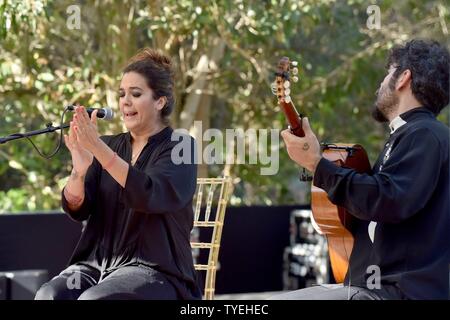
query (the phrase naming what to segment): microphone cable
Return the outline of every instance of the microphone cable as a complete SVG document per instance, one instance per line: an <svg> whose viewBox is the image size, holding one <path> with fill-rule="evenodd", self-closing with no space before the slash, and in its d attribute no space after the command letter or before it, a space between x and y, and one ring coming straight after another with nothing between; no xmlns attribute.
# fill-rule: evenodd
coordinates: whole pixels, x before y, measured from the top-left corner
<svg viewBox="0 0 450 320"><path fill-rule="evenodd" d="M40 156L48 160L50 160L60 149L62 143L63 137L63 127L64 117L67 112L70 108L66 107L63 112L61 117L60 126L60 134L57 145L53 152L52 152L48 155L47 155L40 151L33 141L31 140L29 136L20 133L14 134L12 135L15 136L25 138L29 141ZM52 123L48 123L46 128L50 129L52 127ZM59 129L55 129L52 131L47 131L49 132L53 132Z"/></svg>

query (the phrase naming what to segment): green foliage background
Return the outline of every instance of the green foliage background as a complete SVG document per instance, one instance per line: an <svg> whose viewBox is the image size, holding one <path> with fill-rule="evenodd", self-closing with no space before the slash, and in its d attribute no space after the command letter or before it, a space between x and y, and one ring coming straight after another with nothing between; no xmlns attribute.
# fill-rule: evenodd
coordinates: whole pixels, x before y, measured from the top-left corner
<svg viewBox="0 0 450 320"><path fill-rule="evenodd" d="M133 1L3 0L0 4L0 136L44 128L46 123L58 124L64 106L75 102L94 107L107 105L117 109L118 97L116 93L124 63L141 47L150 46L165 50L173 57L177 73L177 108L172 119L175 128L182 122L182 112L189 112L189 98L198 75L197 64L204 57L209 57L211 61L202 93L210 98L201 108L207 108L211 127L222 129L229 128L283 128L287 125L270 90L275 64L282 55L300 61L301 81L293 87L291 96L300 111L308 116L320 140L338 142L357 142L365 146L373 163L387 134L386 127L373 123L369 111L374 100L374 94L385 74L384 66L388 49L413 37L433 38L449 46L449 1L422 1L418 0L378 1L349 0L345 1L315 0L195 1L189 0ZM25 139L0 145L0 212L59 210L60 191L70 170L70 157L65 147L51 160L42 159ZM301 203L308 201L308 184L298 182L298 169L288 158L283 145L280 145L280 172L274 176L262 176L258 165L234 165L229 169L236 182L232 205ZM368 18L367 7L377 3L381 9L381 29L369 30L366 24ZM36 136L33 141L48 154L57 144L58 134ZM113 122L100 124L101 133L117 133L124 130L118 118ZM71 5L77 5L80 13L80 29L70 28ZM208 168L208 175L220 175L224 166L213 165ZM448 109L439 119L448 124Z"/></svg>

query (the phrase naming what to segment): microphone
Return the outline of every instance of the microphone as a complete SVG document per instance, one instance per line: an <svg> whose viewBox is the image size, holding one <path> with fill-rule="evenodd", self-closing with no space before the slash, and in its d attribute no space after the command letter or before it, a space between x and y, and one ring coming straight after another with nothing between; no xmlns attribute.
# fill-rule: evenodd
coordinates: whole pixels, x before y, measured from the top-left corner
<svg viewBox="0 0 450 320"><path fill-rule="evenodd" d="M104 120L112 120L114 116L114 113L112 109L107 107L105 108L85 108L90 117L92 113L94 110L98 110L97 114L97 118ZM66 108L70 111L74 111L76 106L70 105Z"/></svg>

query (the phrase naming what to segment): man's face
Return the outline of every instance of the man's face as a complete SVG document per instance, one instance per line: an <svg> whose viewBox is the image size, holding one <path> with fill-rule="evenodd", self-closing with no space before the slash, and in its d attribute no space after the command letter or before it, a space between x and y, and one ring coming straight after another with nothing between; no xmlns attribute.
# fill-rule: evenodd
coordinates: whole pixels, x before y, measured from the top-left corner
<svg viewBox="0 0 450 320"><path fill-rule="evenodd" d="M395 87L395 79L393 79L393 75L397 67L391 66L388 71L388 73L384 79L376 93L377 98L374 107L372 111L372 115L375 120L379 122L385 122L389 121L389 116L398 106L399 99L396 92Z"/></svg>

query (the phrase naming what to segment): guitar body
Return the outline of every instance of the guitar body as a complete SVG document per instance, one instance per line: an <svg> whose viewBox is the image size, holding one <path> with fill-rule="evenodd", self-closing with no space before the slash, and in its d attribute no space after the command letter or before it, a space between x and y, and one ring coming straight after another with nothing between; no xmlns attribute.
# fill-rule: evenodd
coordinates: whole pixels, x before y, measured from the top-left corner
<svg viewBox="0 0 450 320"><path fill-rule="evenodd" d="M327 194L324 190L312 185L311 196L311 205L313 217L318 232L326 236L328 245L330 260L334 277L337 283L343 282L348 269L350 256L353 248L354 240L351 231L352 216L342 207L334 205L328 198ZM332 147L325 147L322 153L323 157L339 166L351 168L360 173L369 173L371 169L367 154L363 147L359 145L343 144L333 144Z"/></svg>

